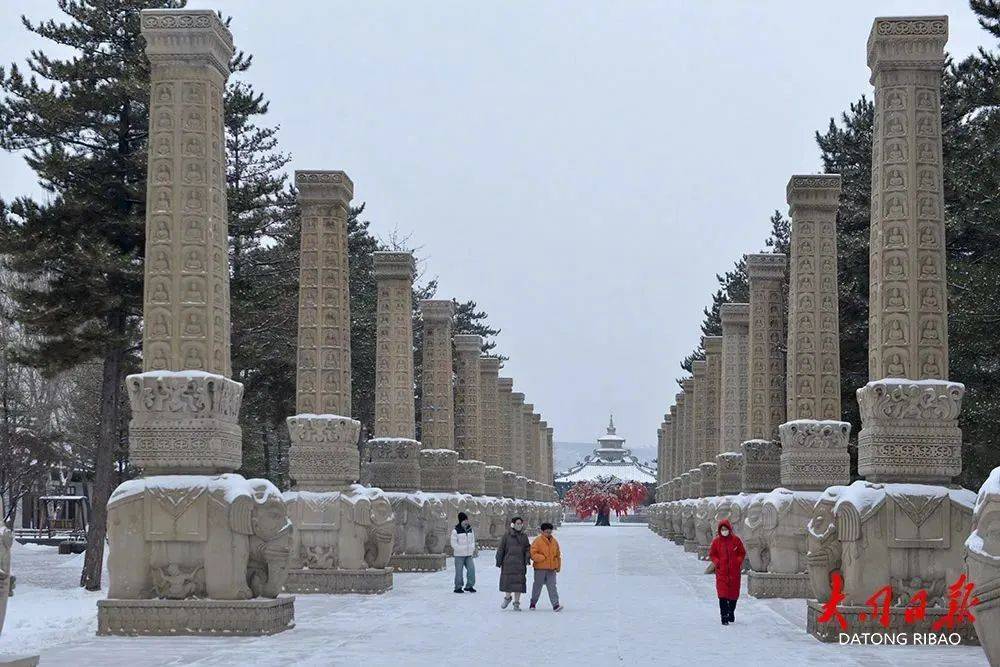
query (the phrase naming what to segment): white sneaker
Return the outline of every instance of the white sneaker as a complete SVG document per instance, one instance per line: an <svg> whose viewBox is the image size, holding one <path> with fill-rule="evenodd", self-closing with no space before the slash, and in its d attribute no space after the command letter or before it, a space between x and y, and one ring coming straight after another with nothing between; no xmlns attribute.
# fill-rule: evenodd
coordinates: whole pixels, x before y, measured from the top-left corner
<svg viewBox="0 0 1000 667"><path fill-rule="evenodd" d="M512 599L511 597L505 597L502 602L500 606L501 609L506 609L509 605L511 603Z"/></svg>

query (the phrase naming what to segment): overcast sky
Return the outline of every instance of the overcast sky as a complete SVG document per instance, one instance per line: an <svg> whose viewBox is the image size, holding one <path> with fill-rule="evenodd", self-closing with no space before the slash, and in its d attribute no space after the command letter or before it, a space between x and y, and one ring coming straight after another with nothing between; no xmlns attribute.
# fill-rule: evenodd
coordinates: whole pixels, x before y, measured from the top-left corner
<svg viewBox="0 0 1000 667"><path fill-rule="evenodd" d="M438 277L440 298L475 299L501 329L498 350L511 357L504 371L555 430L556 439L588 442L602 432L612 410L620 433L634 446L654 444L656 429L678 390L679 362L697 344L702 313L721 273L745 252L760 250L769 230L768 216L777 208L785 212L784 192L789 175L821 170L814 134L862 94L870 94L864 46L875 15L949 14L949 52L957 58L991 42L963 1L737 2L377 2L189 0L192 8L213 8L232 16L236 46L255 55L254 67L244 76L272 101L268 123L279 125L282 148L293 155L292 169L345 169L355 183L356 202L365 202L375 233L386 239L395 229L420 248L425 277ZM43 18L54 14L55 0L4 0L0 5L0 63L20 62L38 43L20 26L18 15ZM0 155L0 197L37 192L33 176L17 156Z"/></svg>

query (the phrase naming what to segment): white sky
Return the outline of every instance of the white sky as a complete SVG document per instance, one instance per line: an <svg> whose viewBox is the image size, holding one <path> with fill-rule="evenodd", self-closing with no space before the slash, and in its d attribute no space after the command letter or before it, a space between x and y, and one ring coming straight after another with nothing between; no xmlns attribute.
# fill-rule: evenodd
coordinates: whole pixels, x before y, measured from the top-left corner
<svg viewBox="0 0 1000 667"><path fill-rule="evenodd" d="M949 51L957 58L993 41L961 1L726 2L401 2L190 0L189 7L219 9L232 17L236 44L256 56L247 78L272 101L268 123L281 125L281 147L293 155L292 169L346 169L376 233L385 238L396 229L422 249L424 275L440 279L440 298L475 299L502 329L498 349L511 357L504 371L554 429L557 440L591 442L604 431L609 410L630 447L655 444L655 431L677 391L678 363L697 343L703 310L716 286L715 276L745 252L762 249L773 209L785 211L784 192L789 175L821 169L813 134L864 92L870 95L864 47L874 16L949 14ZM41 18L55 14L55 0L4 0L0 5L0 65L20 60L40 43L21 27L18 15ZM0 155L0 197L38 192L32 175L17 156Z"/></svg>

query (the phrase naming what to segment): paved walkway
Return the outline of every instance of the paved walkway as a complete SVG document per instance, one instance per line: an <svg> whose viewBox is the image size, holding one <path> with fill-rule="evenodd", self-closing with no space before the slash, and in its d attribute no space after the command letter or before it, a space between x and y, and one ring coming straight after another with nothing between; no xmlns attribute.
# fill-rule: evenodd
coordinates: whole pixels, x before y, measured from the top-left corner
<svg viewBox="0 0 1000 667"><path fill-rule="evenodd" d="M537 611L500 611L493 552L485 550L477 561L480 593L456 595L452 591L452 570L431 574L397 574L394 590L382 596L299 596L296 602L296 629L268 638L98 638L93 635L95 624L88 616L87 626L58 634L60 609L51 607L52 644L42 650L42 665L349 665L382 666L463 664L474 665L508 664L519 655L526 665L776 665L798 666L863 665L922 665L976 667L988 664L979 647L871 647L823 645L804 633L804 601L761 601L743 596L736 611L736 625L720 626L713 577L703 574L704 565L675 545L654 535L644 526L597 527L572 524L556 531L565 555L559 586L565 611L553 614L544 595ZM5 634L0 650L12 650Z"/></svg>

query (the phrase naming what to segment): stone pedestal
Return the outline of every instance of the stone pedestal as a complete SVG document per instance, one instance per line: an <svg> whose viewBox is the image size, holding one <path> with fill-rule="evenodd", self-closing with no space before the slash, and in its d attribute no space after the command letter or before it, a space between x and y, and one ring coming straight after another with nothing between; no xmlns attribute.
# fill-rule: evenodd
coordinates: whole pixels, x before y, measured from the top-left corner
<svg viewBox="0 0 1000 667"><path fill-rule="evenodd" d="M491 466L487 465L484 469L484 482L485 494L489 496L498 497L504 496L503 479L503 469L498 466Z"/></svg>
<svg viewBox="0 0 1000 667"><path fill-rule="evenodd" d="M362 445L362 483L367 486L373 486L388 491L415 491L421 488L420 454L422 447L420 441L404 438L372 438Z"/></svg>
<svg viewBox="0 0 1000 667"><path fill-rule="evenodd" d="M906 608L901 606L892 606L889 610L889 628L882 626L878 617L872 618L871 607L867 605L838 605L838 610L844 617L847 624L847 630L843 632L836 621L820 623L824 604L815 600L807 600L806 605L806 631L819 640L826 643L841 642L843 635L847 635L847 641L855 637L857 642L866 634L884 635L888 634L896 637L897 643L902 643L904 636L907 644L912 645L918 642L929 643L927 639L928 635L933 635L941 645L949 645L951 641L941 641L942 636L946 637L956 632L958 636L957 645L979 645L980 641L972 624L967 623L957 624L955 628L944 633L932 630L933 625L946 614L946 608L928 608L923 619L908 623L905 618Z"/></svg>
<svg viewBox="0 0 1000 667"><path fill-rule="evenodd" d="M521 500L527 499L527 478L521 475L515 477L514 486L514 498Z"/></svg>
<svg viewBox="0 0 1000 667"><path fill-rule="evenodd" d="M419 454L420 470L420 487L423 492L454 492L458 490L458 468L459 454L452 450L440 450L422 449Z"/></svg>
<svg viewBox="0 0 1000 667"><path fill-rule="evenodd" d="M858 437L859 472L870 481L897 482L908 481L935 484L947 484L961 472L962 435L957 423L965 390L963 384L938 380L885 379L871 382L857 392L863 427Z"/></svg>
<svg viewBox="0 0 1000 667"><path fill-rule="evenodd" d="M742 444L743 454L743 468L742 489L743 493L769 492L780 485L780 468L781 446L778 442L767 440L750 440Z"/></svg>
<svg viewBox="0 0 1000 667"><path fill-rule="evenodd" d="M690 498L695 499L701 498L702 488L702 472L700 468L696 467L688 471L688 480L689 488L688 493Z"/></svg>
<svg viewBox="0 0 1000 667"><path fill-rule="evenodd" d="M717 475L718 469L716 463L706 462L699 465L701 472L701 496L706 498L716 496L717 494Z"/></svg>
<svg viewBox="0 0 1000 667"><path fill-rule="evenodd" d="M503 470L502 477L503 497L515 500L517 491L517 473L507 470Z"/></svg>
<svg viewBox="0 0 1000 667"><path fill-rule="evenodd" d="M722 454L716 455L716 482L718 495L727 495L740 493L742 489L743 465L743 453L731 452Z"/></svg>
<svg viewBox="0 0 1000 667"><path fill-rule="evenodd" d="M483 461L465 460L460 459L457 463L457 482L458 488L461 492L476 495L483 495L487 493L486 488L486 465Z"/></svg>
<svg viewBox="0 0 1000 667"><path fill-rule="evenodd" d="M406 573L419 572L435 572L445 569L447 557L444 553L439 554L394 554L390 562L390 565L394 571Z"/></svg>
<svg viewBox="0 0 1000 667"><path fill-rule="evenodd" d="M851 425L847 422L835 421L797 420L788 422L778 427L781 439L780 470L781 485L792 489L819 491L833 485L850 483L850 463L848 445Z"/></svg>
<svg viewBox="0 0 1000 667"><path fill-rule="evenodd" d="M684 500L692 497L691 494L690 471L682 473L679 477L680 481L679 486L679 493L680 497L679 500Z"/></svg>
<svg viewBox="0 0 1000 667"><path fill-rule="evenodd" d="M358 442L361 423L348 417L329 414L299 414L286 420L290 436L289 468L296 490L309 491L321 491L341 488L358 480L360 465Z"/></svg>
<svg viewBox="0 0 1000 667"><path fill-rule="evenodd" d="M98 601L98 635L157 636L199 635L204 636L255 636L276 634L294 627L294 597L284 597L276 599L227 600L203 599L157 599L107 599Z"/></svg>
<svg viewBox="0 0 1000 667"><path fill-rule="evenodd" d="M807 599L813 596L809 576L806 572L796 573L757 572L751 570L747 575L747 591L750 596L757 598L798 598Z"/></svg>

